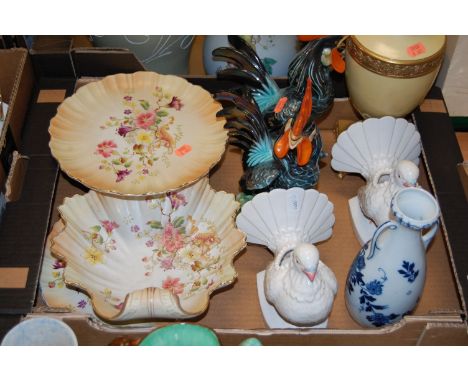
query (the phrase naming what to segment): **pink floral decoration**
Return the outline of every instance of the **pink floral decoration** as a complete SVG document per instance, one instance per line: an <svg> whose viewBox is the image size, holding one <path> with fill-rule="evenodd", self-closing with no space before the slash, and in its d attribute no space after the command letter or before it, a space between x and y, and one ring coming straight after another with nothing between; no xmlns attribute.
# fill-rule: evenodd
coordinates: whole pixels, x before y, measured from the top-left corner
<svg viewBox="0 0 468 382"><path fill-rule="evenodd" d="M148 247L152 247L154 245L154 241L153 240L149 240L145 242L145 245Z"/></svg>
<svg viewBox="0 0 468 382"><path fill-rule="evenodd" d="M174 294L178 295L182 293L183 292L184 284L180 282L180 278L171 278L169 275L163 282L162 287L163 289L167 289L171 291Z"/></svg>
<svg viewBox="0 0 468 382"><path fill-rule="evenodd" d="M117 171L116 176L117 174L116 182L119 182L125 179L132 171L127 169L123 170L121 170Z"/></svg>
<svg viewBox="0 0 468 382"><path fill-rule="evenodd" d="M171 101L167 106L171 108L173 108L179 111L184 105L183 104L179 98L175 96L174 95Z"/></svg>
<svg viewBox="0 0 468 382"><path fill-rule="evenodd" d="M175 252L184 246L183 237L175 227L169 222L164 229L163 234L163 239L162 237L163 245L167 251L171 252Z"/></svg>
<svg viewBox="0 0 468 382"><path fill-rule="evenodd" d="M170 198L172 208L175 209L179 208L181 206L185 206L187 203L185 196L181 193L177 193L175 192L169 194L169 200Z"/></svg>
<svg viewBox="0 0 468 382"><path fill-rule="evenodd" d="M103 141L97 145L96 154L102 155L105 159L111 156L113 151L117 148L117 145L111 140L105 140Z"/></svg>
<svg viewBox="0 0 468 382"><path fill-rule="evenodd" d="M117 131L117 133L121 136L125 137L128 133L132 131L132 128L127 126L121 125L121 126Z"/></svg>
<svg viewBox="0 0 468 382"><path fill-rule="evenodd" d="M173 260L173 258L172 257L168 257L162 260L161 259L160 265L162 269L167 270L174 269Z"/></svg>
<svg viewBox="0 0 468 382"><path fill-rule="evenodd" d="M142 113L137 116L136 121L136 125L141 128L146 129L147 129L155 123L155 113L153 112L148 112L146 113Z"/></svg>
<svg viewBox="0 0 468 382"><path fill-rule="evenodd" d="M122 302L118 303L120 304L116 304L114 305L116 309L121 310L122 310L124 303Z"/></svg>
<svg viewBox="0 0 468 382"><path fill-rule="evenodd" d="M53 269L60 269L65 268L65 262L62 261L57 259L54 263L53 265Z"/></svg>
<svg viewBox="0 0 468 382"><path fill-rule="evenodd" d="M105 229L108 234L110 234L114 229L119 228L119 226L116 222L107 220L103 220L105 221L101 221L101 223Z"/></svg>

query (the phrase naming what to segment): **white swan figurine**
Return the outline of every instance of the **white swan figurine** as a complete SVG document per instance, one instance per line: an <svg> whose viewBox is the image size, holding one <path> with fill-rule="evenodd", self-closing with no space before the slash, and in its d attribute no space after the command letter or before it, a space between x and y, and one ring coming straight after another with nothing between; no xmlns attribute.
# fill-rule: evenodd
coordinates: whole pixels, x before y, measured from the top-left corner
<svg viewBox="0 0 468 382"><path fill-rule="evenodd" d="M248 242L267 246L275 257L266 270L257 276L260 303L265 320L270 327L311 326L326 327L326 319L331 310L337 287L336 279L332 271L319 260L319 252L313 244L330 239L335 220L333 205L325 194L313 189L290 188L292 189L277 189L257 195L243 206L236 220L238 228L246 234Z"/></svg>
<svg viewBox="0 0 468 382"><path fill-rule="evenodd" d="M359 241L363 244L372 238L373 234L379 225L386 221L390 220L390 203L393 195L403 187L416 186L419 173L418 167L421 150L421 142L420 135L415 126L403 118L396 118L389 116L379 118L371 118L357 122L341 133L332 148L332 155L331 166L335 171L347 173L358 173L365 179L366 185L359 189L357 195L349 200L349 204L353 226Z"/></svg>
<svg viewBox="0 0 468 382"><path fill-rule="evenodd" d="M268 300L285 320L299 326L309 326L321 323L326 320L331 311L338 286L335 275L324 263L319 260L319 251L313 244L303 243L298 245L293 249L278 255L272 263L266 268L265 283L265 295Z"/></svg>
<svg viewBox="0 0 468 382"><path fill-rule="evenodd" d="M386 168L382 169L376 173L368 180L367 184L358 190L358 197L360 206L363 214L373 221L378 226L391 219L390 218L390 206L393 196L400 190L407 187L418 187L417 183L419 175L419 168L412 161L406 160L400 160L394 168Z"/></svg>

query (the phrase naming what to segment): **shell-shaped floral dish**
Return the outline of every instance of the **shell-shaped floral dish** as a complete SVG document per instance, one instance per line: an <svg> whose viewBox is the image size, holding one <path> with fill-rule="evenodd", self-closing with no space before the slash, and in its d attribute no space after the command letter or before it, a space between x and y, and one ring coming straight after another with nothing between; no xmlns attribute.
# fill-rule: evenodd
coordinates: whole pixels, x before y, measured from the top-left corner
<svg viewBox="0 0 468 382"><path fill-rule="evenodd" d="M334 170L343 172L358 173L367 179L380 170L387 168L394 168L399 160L409 160L418 165L421 149L420 136L414 125L405 119L386 116L381 118L370 118L363 121L359 121L350 126L347 130L340 134L332 149L332 158L331 165Z"/></svg>
<svg viewBox="0 0 468 382"><path fill-rule="evenodd" d="M211 292L233 282L237 276L233 263L234 258L245 245L245 235L234 226L234 215L239 206L232 195L222 191L216 192L209 186L207 176L193 185L180 191L144 200L138 199L111 197L91 191L84 195L77 195L66 199L59 209L62 218L66 223L65 229L53 239L52 250L53 255L67 262L63 276L66 284L84 291L90 296L95 314L105 321L116 322L156 319L183 319L199 315L207 309Z"/></svg>
<svg viewBox="0 0 468 382"><path fill-rule="evenodd" d="M244 204L241 211L236 220L237 227L246 233L248 242L267 246L274 254L278 253L282 248L295 246L303 242L313 244L327 239L331 236L335 218L333 211L333 205L326 195L313 189L292 188L287 190L283 189L276 189L256 195L252 200Z"/></svg>
<svg viewBox="0 0 468 382"><path fill-rule="evenodd" d="M183 78L171 75L162 75L152 72L137 72L132 74L116 74L83 86L72 96L63 101L49 127L51 152L58 161L62 170L89 188L102 192L123 195L156 195L175 190L193 183L205 175L221 158L226 146L227 133L224 127L225 120L215 116L221 107L204 88L191 84Z"/></svg>
<svg viewBox="0 0 468 382"><path fill-rule="evenodd" d="M45 247L39 283L40 287L41 295L44 301L49 308L62 310L91 316L95 317L89 297L85 294L77 290L68 288L66 286L63 275L65 267L65 262L52 256L50 248L52 239L63 230L65 226L62 220L58 220L54 225L47 239Z"/></svg>

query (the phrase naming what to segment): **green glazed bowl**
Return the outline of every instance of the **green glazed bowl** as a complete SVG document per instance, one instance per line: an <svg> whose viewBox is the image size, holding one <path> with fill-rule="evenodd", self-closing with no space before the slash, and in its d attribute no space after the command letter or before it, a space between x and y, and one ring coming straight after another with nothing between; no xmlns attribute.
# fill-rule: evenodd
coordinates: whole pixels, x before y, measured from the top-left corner
<svg viewBox="0 0 468 382"><path fill-rule="evenodd" d="M180 323L157 329L149 334L140 342L139 346L220 346L220 343L215 333L211 329L198 325ZM261 346L262 344L257 338L248 338L241 342L240 346Z"/></svg>
<svg viewBox="0 0 468 382"><path fill-rule="evenodd" d="M220 344L216 334L211 330L201 326L181 323L164 327L156 330L152 332L141 341L140 346L219 346Z"/></svg>

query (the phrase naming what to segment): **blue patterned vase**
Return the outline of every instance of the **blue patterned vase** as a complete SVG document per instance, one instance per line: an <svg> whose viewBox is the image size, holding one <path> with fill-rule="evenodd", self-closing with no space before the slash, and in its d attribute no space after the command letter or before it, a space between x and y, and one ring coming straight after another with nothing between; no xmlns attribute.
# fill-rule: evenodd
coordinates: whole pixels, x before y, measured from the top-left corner
<svg viewBox="0 0 468 382"><path fill-rule="evenodd" d="M424 286L426 267L425 253L428 245L437 231L440 210L437 202L431 194L420 188L405 188L395 194L392 200L391 208L395 219L383 223L375 232L371 240L364 245L354 260L347 278L345 293L345 299L348 310L353 319L361 325L369 327L379 327L399 321L403 316L411 312L418 303ZM430 229L423 236L421 230Z"/></svg>

